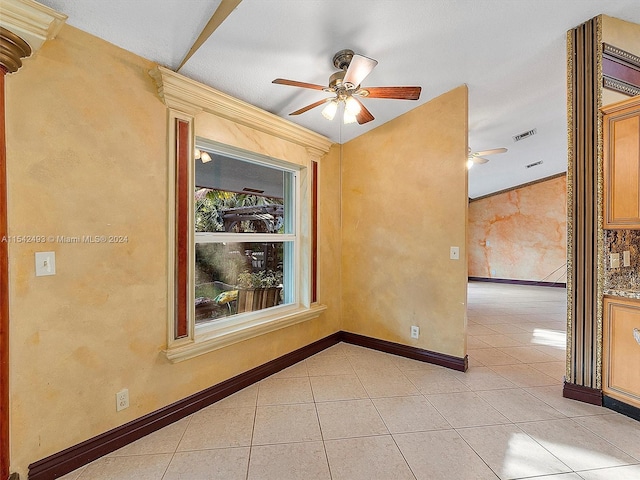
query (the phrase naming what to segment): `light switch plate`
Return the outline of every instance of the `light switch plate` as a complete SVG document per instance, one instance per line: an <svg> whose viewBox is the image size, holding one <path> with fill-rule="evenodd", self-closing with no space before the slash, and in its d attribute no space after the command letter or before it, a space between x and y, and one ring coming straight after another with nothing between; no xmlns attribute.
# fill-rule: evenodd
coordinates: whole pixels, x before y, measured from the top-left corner
<svg viewBox="0 0 640 480"><path fill-rule="evenodd" d="M453 247L450 247L450 259L457 260L458 260L460 256L459 251L459 247L455 246L451 246Z"/></svg>
<svg viewBox="0 0 640 480"><path fill-rule="evenodd" d="M610 256L610 267L613 268L619 268L620 266L620 257L619 253L611 253Z"/></svg>
<svg viewBox="0 0 640 480"><path fill-rule="evenodd" d="M55 275L56 271L55 260L55 252L35 252L35 270L36 276L44 276Z"/></svg>
<svg viewBox="0 0 640 480"><path fill-rule="evenodd" d="M630 251L624 251L623 254L623 266L628 267L630 266Z"/></svg>

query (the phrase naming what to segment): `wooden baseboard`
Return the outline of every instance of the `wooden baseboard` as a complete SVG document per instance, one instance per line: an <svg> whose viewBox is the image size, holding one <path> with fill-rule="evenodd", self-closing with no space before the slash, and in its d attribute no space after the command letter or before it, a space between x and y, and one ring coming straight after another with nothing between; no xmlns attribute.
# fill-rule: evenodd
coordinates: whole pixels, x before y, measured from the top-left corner
<svg viewBox="0 0 640 480"><path fill-rule="evenodd" d="M563 397L599 406L603 406L603 395L601 390L570 383L565 381L563 389Z"/></svg>
<svg viewBox="0 0 640 480"><path fill-rule="evenodd" d="M237 376L213 386L158 410L29 465L28 480L52 480L72 471L191 414L273 374L342 341L353 344L462 371L467 370L467 357L460 358L342 331L324 338Z"/></svg>
<svg viewBox="0 0 640 480"><path fill-rule="evenodd" d="M603 397L603 406L610 409L629 417L635 420L640 421L640 408L633 406L605 395Z"/></svg>
<svg viewBox="0 0 640 480"><path fill-rule="evenodd" d="M495 283L509 284L518 285L539 286L552 287L562 288L566 288L566 283L562 282L547 282L526 280L506 279L495 278L479 277L472 277L468 277L468 281Z"/></svg>
<svg viewBox="0 0 640 480"><path fill-rule="evenodd" d="M461 358L427 350L365 336L349 332L342 332L342 341L396 355L438 365L460 371L466 371L468 367L468 357Z"/></svg>

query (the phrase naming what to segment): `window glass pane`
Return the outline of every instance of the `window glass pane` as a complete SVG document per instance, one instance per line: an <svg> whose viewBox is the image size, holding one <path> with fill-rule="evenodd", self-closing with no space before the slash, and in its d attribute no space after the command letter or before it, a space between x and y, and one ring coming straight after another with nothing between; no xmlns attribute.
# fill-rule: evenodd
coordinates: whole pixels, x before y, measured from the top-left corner
<svg viewBox="0 0 640 480"><path fill-rule="evenodd" d="M259 310L290 302L293 279L286 266L290 263L291 242L221 242L219 243L196 243L195 248L195 319L197 323L223 318L240 313Z"/></svg>
<svg viewBox="0 0 640 480"><path fill-rule="evenodd" d="M202 150L196 162L195 177L195 232L271 233L294 233L294 174L288 171L252 162L245 161L220 155Z"/></svg>

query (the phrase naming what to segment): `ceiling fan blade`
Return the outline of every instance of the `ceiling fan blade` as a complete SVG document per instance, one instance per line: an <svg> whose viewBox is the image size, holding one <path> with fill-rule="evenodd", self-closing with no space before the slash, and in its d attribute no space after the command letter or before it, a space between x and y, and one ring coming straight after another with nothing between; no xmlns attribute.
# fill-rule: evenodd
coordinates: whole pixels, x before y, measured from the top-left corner
<svg viewBox="0 0 640 480"><path fill-rule="evenodd" d="M369 122L373 120L374 120L374 118L370 111L356 98L354 98L359 104L361 108L360 107L360 112L356 115L356 119L359 124L361 125Z"/></svg>
<svg viewBox="0 0 640 480"><path fill-rule="evenodd" d="M371 98L397 99L414 100L418 100L420 96L421 90L421 86L394 86L392 87L368 87L362 90L368 92L368 95L362 95Z"/></svg>
<svg viewBox="0 0 640 480"><path fill-rule="evenodd" d="M331 98L327 98L313 103L293 112L288 115L298 115L317 107L327 102L332 100Z"/></svg>
<svg viewBox="0 0 640 480"><path fill-rule="evenodd" d="M326 87L320 85L297 81L279 78L278 78L274 80L273 79L272 83L292 86L312 89L319 90L324 90Z"/></svg>
<svg viewBox="0 0 640 480"><path fill-rule="evenodd" d="M479 151L474 153L474 156L480 156L496 154L508 152L506 148L495 148L497 149L492 149L483 151Z"/></svg>
<svg viewBox="0 0 640 480"><path fill-rule="evenodd" d="M354 54L351 60L343 80L343 83L350 83L355 87L359 86L364 79L369 75L378 62L375 60L358 54Z"/></svg>
<svg viewBox="0 0 640 480"><path fill-rule="evenodd" d="M191 57L205 42L233 11L240 4L242 0L222 0L205 27L176 70L177 73Z"/></svg>
<svg viewBox="0 0 640 480"><path fill-rule="evenodd" d="M476 157L472 157L473 162L477 164L484 164L490 161L487 159L482 157L474 156Z"/></svg>

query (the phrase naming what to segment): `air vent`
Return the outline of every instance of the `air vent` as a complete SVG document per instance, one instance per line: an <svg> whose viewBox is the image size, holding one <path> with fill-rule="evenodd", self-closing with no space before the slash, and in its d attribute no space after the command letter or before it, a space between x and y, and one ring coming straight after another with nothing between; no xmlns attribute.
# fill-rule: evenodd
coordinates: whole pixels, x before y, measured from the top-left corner
<svg viewBox="0 0 640 480"><path fill-rule="evenodd" d="M244 186L243 191L258 194L260 194L264 193L264 190L254 189L246 187L245 188Z"/></svg>
<svg viewBox="0 0 640 480"><path fill-rule="evenodd" d="M534 129L524 132L513 137L515 143L516 142L517 142L534 135L537 133L537 129L534 128Z"/></svg>
<svg viewBox="0 0 640 480"><path fill-rule="evenodd" d="M542 164L543 162L544 161L540 161L530 164L526 165L526 168L531 168Z"/></svg>

